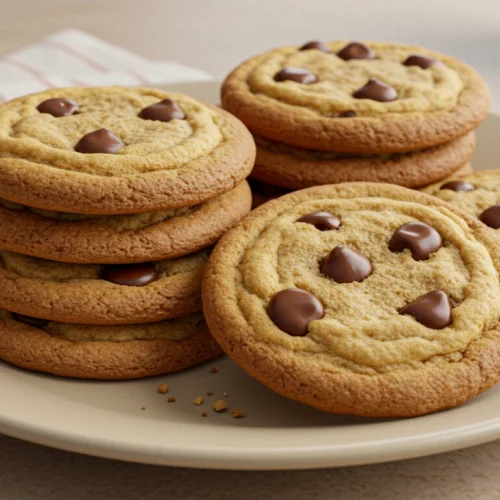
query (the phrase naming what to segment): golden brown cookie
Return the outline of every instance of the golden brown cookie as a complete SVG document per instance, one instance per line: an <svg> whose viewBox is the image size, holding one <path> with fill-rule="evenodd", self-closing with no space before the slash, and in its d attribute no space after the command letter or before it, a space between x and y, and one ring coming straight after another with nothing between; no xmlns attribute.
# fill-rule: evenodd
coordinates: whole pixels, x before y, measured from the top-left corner
<svg viewBox="0 0 500 500"><path fill-rule="evenodd" d="M420 415L456 406L492 386L500 378L500 298L498 238L474 218L441 200L423 193L388 184L352 183L311 188L286 195L254 210L220 240L207 264L202 289L204 311L210 330L223 349L250 374L282 395L329 412L376 417L399 417Z"/></svg>
<svg viewBox="0 0 500 500"><path fill-rule="evenodd" d="M245 61L228 76L222 87L222 105L243 121L253 133L278 142L283 142L297 147L325 151L378 154L419 150L451 141L474 129L487 115L489 104L489 91L481 76L469 66L459 60L419 47L391 43L369 42L365 44L336 41L315 48L292 46L275 49Z"/></svg>
<svg viewBox="0 0 500 500"><path fill-rule="evenodd" d="M205 250L194 254L176 259L135 264L115 265L68 264L45 260L0 250L0 307L17 313L61 322L108 325L148 323L181 316L201 310L200 288L203 271L209 252Z"/></svg>
<svg viewBox="0 0 500 500"><path fill-rule="evenodd" d="M473 132L451 142L423 150L407 153L398 153L378 156L372 155L359 156L308 150L292 147L282 143L276 143L260 137L255 137L257 148L256 164L250 176L261 181L291 189L300 189L317 185L361 181L390 183L412 188L424 186L450 175L470 160L475 150L475 136Z"/></svg>
<svg viewBox="0 0 500 500"><path fill-rule="evenodd" d="M241 122L223 110L198 102L188 96L151 89L137 89L116 87L53 89L14 100L0 106L0 197L22 204L50 210L84 214L133 214L192 206L231 190L248 175L254 163L255 147L251 136Z"/></svg>
<svg viewBox="0 0 500 500"><path fill-rule="evenodd" d="M472 214L488 226L496 230L500 228L500 170L485 170L487 171L476 172L469 175L455 175L422 189L425 192L442 199Z"/></svg>
<svg viewBox="0 0 500 500"><path fill-rule="evenodd" d="M24 369L40 371L60 376L90 379L115 379L119 380L143 378L182 370L221 355L222 351L210 334L201 314L193 314L182 318L145 325L95 326L48 322L34 318L13 315L6 311L0 311L0 359Z"/></svg>
<svg viewBox="0 0 500 500"><path fill-rule="evenodd" d="M251 209L251 194L248 183L244 181L235 188L215 198L206 201L197 206L158 212L131 215L95 216L46 211L16 204L0 198L0 248L41 258L74 263L128 263L169 259L188 254L212 244Z"/></svg>

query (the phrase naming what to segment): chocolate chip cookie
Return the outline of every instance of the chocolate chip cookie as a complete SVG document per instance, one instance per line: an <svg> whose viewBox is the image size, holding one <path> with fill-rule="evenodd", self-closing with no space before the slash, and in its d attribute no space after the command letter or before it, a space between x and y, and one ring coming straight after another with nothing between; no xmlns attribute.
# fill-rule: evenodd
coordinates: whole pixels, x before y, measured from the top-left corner
<svg viewBox="0 0 500 500"><path fill-rule="evenodd" d="M251 194L248 183L244 182L226 193L195 206L145 214L95 216L48 211L19 205L0 198L0 248L46 259L74 263L129 263L169 259L188 254L212 244L251 209Z"/></svg>
<svg viewBox="0 0 500 500"><path fill-rule="evenodd" d="M0 197L24 205L50 210L83 214L134 214L193 206L231 190L249 174L254 162L255 148L251 135L240 121L221 109L201 103L187 96L153 89L137 89L117 87L55 89L19 98L0 106Z"/></svg>
<svg viewBox="0 0 500 500"><path fill-rule="evenodd" d="M282 395L329 412L375 417L399 417L420 415L459 405L495 384L500 376L500 284L498 278L500 255L497 251L497 237L475 218L438 198L397 186L385 184L349 183L311 188L286 195L254 210L222 238L208 261L202 288L204 313L211 332L224 350L250 374Z"/></svg>
<svg viewBox="0 0 500 500"><path fill-rule="evenodd" d="M222 106L237 116L257 135L279 142L302 148L334 152L379 154L420 150L457 139L475 128L487 115L489 103L489 92L485 83L475 70L459 60L419 47L393 43L336 41L329 43L314 42L301 46L282 47L251 58L240 65L228 76L222 87Z"/></svg>
<svg viewBox="0 0 500 500"><path fill-rule="evenodd" d="M209 252L205 250L178 259L119 265L68 264L45 260L0 250L0 308L26 315L60 322L90 324L111 325L147 323L178 317L201 310L201 282L203 271Z"/></svg>
<svg viewBox="0 0 500 500"><path fill-rule="evenodd" d="M500 170L487 170L485 171L477 172L464 176L454 176L434 184L423 189L423 191L448 202L472 214L489 227L495 229L500 229Z"/></svg>
<svg viewBox="0 0 500 500"><path fill-rule="evenodd" d="M257 152L256 164L252 173L252 177L264 182L292 189L300 189L317 185L359 181L380 182L390 183L412 188L416 188L427 185L450 175L470 160L475 150L475 134L471 132L465 136L447 143L423 150L409 153L396 153L384 155L351 155L302 149L275 142L256 136Z"/></svg>
<svg viewBox="0 0 500 500"><path fill-rule="evenodd" d="M12 314L6 311L0 311L0 359L22 368L44 372L60 376L93 379L133 379L152 376L179 371L221 355L222 351L209 333L202 314L194 314L176 319L143 325L101 326L50 322L36 318Z"/></svg>

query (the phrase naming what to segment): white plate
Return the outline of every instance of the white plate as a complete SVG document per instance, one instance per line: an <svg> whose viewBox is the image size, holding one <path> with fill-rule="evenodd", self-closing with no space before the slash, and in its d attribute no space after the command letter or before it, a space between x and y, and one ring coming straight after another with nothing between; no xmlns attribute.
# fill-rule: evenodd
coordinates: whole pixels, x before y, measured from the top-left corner
<svg viewBox="0 0 500 500"><path fill-rule="evenodd" d="M233 469L296 469L363 464L402 459L448 451L486 442L500 437L500 385L456 409L414 419L377 421L325 414L278 396L248 376L227 357L180 374L132 382L96 382L68 380L22 371L0 362L0 431L15 437L58 448L110 458L167 465ZM478 132L478 153L474 163L477 169L495 168L500 157L500 142L497 138L500 127L500 117L491 115ZM217 104L217 84L169 85L169 90L183 91ZM222 398L224 391L229 393L227 400L231 408L240 408L247 413L247 418L235 421L230 414L215 414L207 402ZM177 401L169 404L166 395L156 394L156 387L166 381ZM194 406L191 401L199 395L205 396L204 406ZM212 364L219 368L219 374L208 373ZM214 396L206 397L207 390L214 391ZM205 409L209 414L207 418L200 417Z"/></svg>

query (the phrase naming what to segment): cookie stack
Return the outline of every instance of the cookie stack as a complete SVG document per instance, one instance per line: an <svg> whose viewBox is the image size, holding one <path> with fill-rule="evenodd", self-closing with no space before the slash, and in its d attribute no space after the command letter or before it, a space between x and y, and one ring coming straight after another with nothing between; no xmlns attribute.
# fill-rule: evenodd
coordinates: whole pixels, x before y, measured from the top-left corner
<svg viewBox="0 0 500 500"><path fill-rule="evenodd" d="M200 288L203 269L214 242L250 210L251 194L245 179L254 165L255 147L251 136L242 123L228 113L181 95L156 90L115 88L56 89L14 100L0 107L0 358L17 366L64 376L104 379L137 378L181 370L222 353L210 335L201 312Z"/></svg>
<svg viewBox="0 0 500 500"><path fill-rule="evenodd" d="M259 182L254 186L261 200L275 196L281 192L265 196L270 189L264 183L291 190L317 185L356 181L368 181L390 183L417 189L457 172L466 173L471 171L469 161L475 149L474 129L488 115L489 93L485 82L471 67L456 59L418 47L385 43L362 43L341 41L326 43L316 41L297 47L282 47L249 59L234 70L227 78L222 87L222 106L242 120L253 133L257 146L257 161L251 176Z"/></svg>

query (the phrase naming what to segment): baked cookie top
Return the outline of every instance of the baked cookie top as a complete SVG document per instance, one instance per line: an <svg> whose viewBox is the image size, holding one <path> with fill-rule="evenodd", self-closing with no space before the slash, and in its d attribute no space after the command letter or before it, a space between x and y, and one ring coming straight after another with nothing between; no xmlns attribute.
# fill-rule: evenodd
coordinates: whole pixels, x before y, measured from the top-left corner
<svg viewBox="0 0 500 500"><path fill-rule="evenodd" d="M472 214L477 217L485 224L494 229L500 229L500 170L488 170L486 171L476 172L470 175L454 177L449 178L422 189L423 191L448 202Z"/></svg>
<svg viewBox="0 0 500 500"><path fill-rule="evenodd" d="M49 211L17 204L0 198L0 248L46 259L75 263L128 263L169 259L195 252L214 243L235 223L251 210L251 194L248 183L244 181L233 189L221 195L194 206L162 211L137 214L99 216Z"/></svg>
<svg viewBox="0 0 500 500"><path fill-rule="evenodd" d="M370 416L416 415L452 406L476 394L498 370L499 361L482 373L470 358L481 344L481 355L491 358L500 312L499 255L494 250L497 242L481 224L446 203L418 192L390 185L357 183L312 188L286 195L255 210L221 240L211 257L205 273L203 288L204 309L210 329L223 348L253 375L282 394L329 411Z"/></svg>
<svg viewBox="0 0 500 500"><path fill-rule="evenodd" d="M245 61L228 76L222 88L222 100L224 107L243 120L252 131L267 138L301 147L329 151L361 153L378 153L408 151L447 142L473 129L486 115L489 103L489 94L486 84L474 70L459 60L419 47L392 43L336 41L278 48Z"/></svg>
<svg viewBox="0 0 500 500"><path fill-rule="evenodd" d="M41 208L81 213L134 213L192 205L227 191L248 174L253 162L253 143L244 126L228 114L181 94L166 93L158 90L114 87L55 89L17 99L0 106L0 195L5 198ZM192 188L196 182L200 185L199 194Z"/></svg>
<svg viewBox="0 0 500 500"><path fill-rule="evenodd" d="M203 271L210 251L206 250L180 258L155 262L119 265L68 264L31 257L2 250L0 254L0 278L4 284L0 292L0 307L18 313L56 321L72 323L109 325L148 323L181 316L201 310L200 288Z"/></svg>

